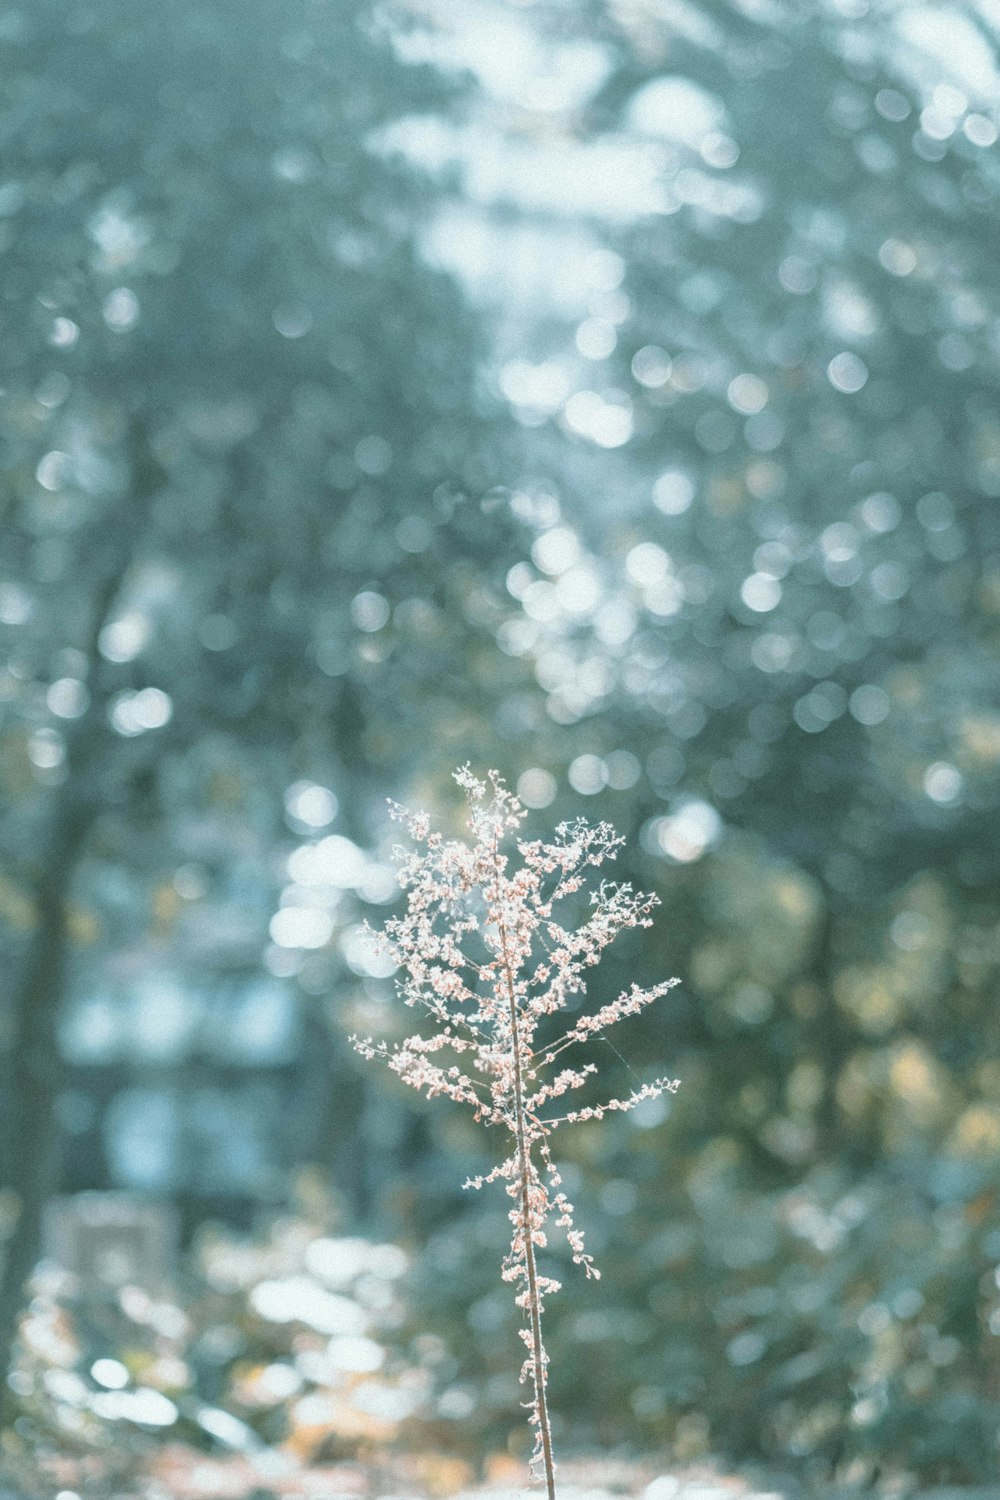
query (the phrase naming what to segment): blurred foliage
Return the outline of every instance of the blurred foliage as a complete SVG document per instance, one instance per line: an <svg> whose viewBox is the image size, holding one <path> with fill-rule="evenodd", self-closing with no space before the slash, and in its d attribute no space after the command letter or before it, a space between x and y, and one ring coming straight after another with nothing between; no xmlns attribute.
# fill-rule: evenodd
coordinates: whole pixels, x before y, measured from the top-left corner
<svg viewBox="0 0 1000 1500"><path fill-rule="evenodd" d="M4 11L5 251L4 544L0 576L0 625L5 637L1 819L3 947L21 976L7 1006L5 1176L23 1205L9 1248L0 1312L0 1345L8 1339L17 1289L38 1250L41 1203L60 1179L55 1122L82 1141L70 1181L121 1173L105 1124L131 1154L125 1177L203 1198L227 1193L202 1145L228 1131L238 1198L281 1195L281 1171L303 1153L321 1154L353 1129L359 1098L320 1106L278 1146L239 1145L257 1116L277 1135L290 1077L233 1082L248 1053L223 1037L248 996L257 1057L313 1039L312 1094L329 1098L338 1040L317 1014L292 1017L279 983L259 988L287 788L336 781L346 827L365 827L368 797L431 749L425 725L474 741L485 695L474 683L476 654L497 656L488 625L490 575L514 535L502 492L489 494L506 433L502 409L477 380L478 333L451 281L422 262L415 243L428 195L413 174L373 149L374 134L401 110L427 108L450 92L430 69L398 65L387 38L364 12L309 0L244 7L183 3L134 22L125 6L100 4ZM105 1068L97 1089L66 1090L66 1061ZM198 1068L158 1093L143 1065L169 1068L185 1056ZM298 830L332 819L337 800L296 820ZM187 1166L162 1174L172 1130ZM329 987L315 964L311 992Z"/></svg>
<svg viewBox="0 0 1000 1500"><path fill-rule="evenodd" d="M586 1165L638 1189L606 1250L608 1319L585 1363L569 1351L584 1335L570 1314L561 1367L577 1374L564 1409L616 1429L598 1392L630 1388L632 1417L679 1448L792 1456L817 1477L983 1480L993 1473L998 1171L996 817L1000 774L996 588L998 475L992 441L1000 283L992 254L998 216L995 92L947 78L940 59L915 57L899 18L857 6L747 8L686 6L682 16L630 5L596 17L614 59L581 127L596 136L625 129L656 153L661 210L620 236L574 339L539 341L533 387L521 365L501 372L535 440L538 499L533 557L507 580L523 611L500 635L505 648L532 661L557 731L522 786L552 817L578 796L596 797L645 851L630 868L662 893L665 909L638 976L677 970L687 981L669 1023L639 1023L631 1057L669 1057L685 1083L670 1120L650 1134L605 1141ZM603 470L580 504L560 480L586 445ZM987 22L964 13L962 41L985 73L997 51ZM554 412L537 395L557 370L573 391Z"/></svg>
<svg viewBox="0 0 1000 1500"><path fill-rule="evenodd" d="M684 1079L675 1103L568 1137L565 1175L606 1276L577 1307L571 1274L549 1317L559 1442L668 1446L683 1461L722 1451L860 1485L987 1481L995 1474L1000 1172L1000 1071L995 994L1000 953L998 613L1000 609L996 44L985 7L942 6L956 51L935 58L924 7L632 3L485 9L534 38L553 78L591 58L588 88L490 99L392 54L442 17L425 6L415 22L307 0L239 7L181 0L130 25L114 0L70 9L41 1L0 17L8 179L1 189L5 323L0 624L4 641L0 912L6 957L25 976L55 931L67 951L44 1012L10 998L6 1059L58 1106L64 1187L122 1183L179 1198L193 1227L209 1201L245 1223L286 1196L289 1166L319 1160L348 1195L359 1232L427 1247L414 1262L414 1318L447 1346L435 1371L453 1446L474 1461L518 1429L514 1319L496 1275L504 1221L496 1203L460 1203L457 1183L481 1167L480 1144L449 1113L367 1085L344 1053L345 1032L386 1026L388 976L364 941L361 918L393 899L379 801L386 791L451 812L450 767L497 764L548 825L584 806L630 834L625 873L662 895L661 919L606 984L682 975L677 996L599 1059L613 1084L664 1066ZM430 184L397 152L431 118L474 140L477 121L520 163L525 149L615 153L650 178L656 211L577 226L602 240L574 326L556 306L487 330L419 246L459 188L455 165ZM207 1400L272 1441L299 1394L265 1410L246 1405L246 1370L286 1362L281 1333L259 1325ZM20 1193L32 1173L33 1135L5 1132L6 1175ZM521 221L512 181L491 222L502 262Z"/></svg>
<svg viewBox="0 0 1000 1500"><path fill-rule="evenodd" d="M101 1489L110 1483L144 1492L147 1482L170 1483L172 1493L199 1492L198 1467L215 1454L222 1483L242 1480L246 1488L294 1487L302 1468L324 1468L333 1483L350 1485L359 1465L388 1479L403 1453L419 1454L418 1473L425 1481L448 1477L452 1490L472 1474L449 1450L448 1432L458 1414L438 1413L433 1378L448 1355L441 1338L419 1333L400 1289L409 1258L399 1247L330 1233L335 1214L328 1192L308 1173L301 1176L288 1211L249 1240L215 1225L200 1232L180 1282L149 1287L131 1283L100 1289L56 1267L38 1276L22 1330L22 1355L14 1380L21 1412L4 1439L7 1468L32 1492L39 1479Z"/></svg>

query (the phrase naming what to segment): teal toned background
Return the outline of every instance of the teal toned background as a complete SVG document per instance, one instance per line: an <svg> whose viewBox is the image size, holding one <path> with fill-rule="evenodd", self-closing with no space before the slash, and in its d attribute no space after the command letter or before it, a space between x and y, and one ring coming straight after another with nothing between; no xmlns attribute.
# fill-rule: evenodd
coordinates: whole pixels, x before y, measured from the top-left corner
<svg viewBox="0 0 1000 1500"><path fill-rule="evenodd" d="M568 1272L548 1316L559 1447L765 1463L815 1481L907 1487L994 1479L1000 1363L1000 909L1000 498L997 5L870 0L483 0L363 6L340 0L36 0L0 8L0 385L0 941L3 947L0 1315L7 1457L149 1453L161 1441L242 1453L273 1443L320 1462L396 1444L471 1462L524 1449L514 1312L497 1272L507 1229L503 1195L462 1195L491 1143L446 1102L428 1106L353 1055L348 1034L397 1027L388 968L364 934L395 902L385 797L398 797L460 828L454 766L498 767L519 790L540 833L574 814L610 819L629 840L622 873L663 900L654 929L613 951L592 996L677 974L683 985L596 1051L606 1093L665 1072L683 1079L677 1098L565 1133L565 1177L605 1277L597 1287ZM146 1249L133 1265L120 1223L91 1265L64 1198L108 1190ZM322 1394L337 1385L360 1394L348 1414Z"/></svg>

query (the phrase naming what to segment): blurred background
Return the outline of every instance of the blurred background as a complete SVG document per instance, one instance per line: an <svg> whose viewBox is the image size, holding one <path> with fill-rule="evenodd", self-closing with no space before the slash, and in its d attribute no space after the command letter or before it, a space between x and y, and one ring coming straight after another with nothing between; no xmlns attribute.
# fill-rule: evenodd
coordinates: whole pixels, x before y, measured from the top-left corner
<svg viewBox="0 0 1000 1500"><path fill-rule="evenodd" d="M123 0L7 0L0 8L2 344L0 599L0 942L3 946L0 1327L6 1462L25 1474L40 1458L81 1488L133 1463L375 1460L389 1450L428 1455L422 1481L439 1492L524 1456L515 1313L497 1272L507 1232L503 1195L461 1193L493 1143L447 1102L429 1105L353 1055L348 1035L400 1026L386 964L364 937L396 901L384 798L398 797L460 830L454 766L501 769L543 833L575 813L611 820L629 840L623 872L664 902L654 929L607 960L592 997L676 973L683 985L599 1052L603 1093L663 1071L683 1079L677 1098L563 1134L564 1174L605 1279L585 1287L570 1268L548 1318L559 1448L747 1463L894 1492L995 1477L1000 1336L1000 844L1000 407L997 0L412 0L185 0L139 9Z"/></svg>

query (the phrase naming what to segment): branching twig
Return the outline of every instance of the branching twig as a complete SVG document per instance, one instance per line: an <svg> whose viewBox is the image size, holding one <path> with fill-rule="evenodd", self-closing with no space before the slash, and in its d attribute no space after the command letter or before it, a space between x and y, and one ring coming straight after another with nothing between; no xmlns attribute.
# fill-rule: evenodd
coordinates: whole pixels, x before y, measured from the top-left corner
<svg viewBox="0 0 1000 1500"><path fill-rule="evenodd" d="M521 1334L529 1352L520 1377L531 1382L530 1420L536 1434L531 1470L544 1475L549 1500L555 1500L554 1462L547 1398L548 1357L542 1339L543 1298L560 1284L539 1270L536 1251L545 1247L548 1219L565 1231L573 1260L590 1276L597 1276L551 1156L548 1137L561 1124L600 1118L677 1088L677 1081L659 1077L629 1095L548 1118L539 1112L551 1101L582 1087L598 1067L594 1063L547 1072L558 1055L569 1046L603 1036L604 1028L643 1009L677 983L675 979L644 990L635 984L592 1014L584 1014L551 1045L535 1045L538 1025L585 991L584 973L624 929L649 925L658 898L606 881L591 893L589 918L573 930L552 920L552 904L584 889L586 872L615 858L622 841L607 823L590 826L581 819L560 826L552 843L515 839L526 812L495 771L481 782L466 767L455 773L469 800L472 843L444 840L425 817L391 804L392 815L404 823L417 849L398 851L406 912L386 924L382 941L399 965L398 992L406 1004L425 1010L441 1027L431 1037L412 1036L393 1047L354 1039L363 1056L380 1058L410 1086L472 1106L477 1119L506 1126L512 1138L512 1152L485 1175L465 1184L473 1189L501 1180L511 1200L512 1241L501 1275L517 1287L515 1300L527 1318ZM474 1079L456 1065L443 1067L430 1058L443 1049L466 1054L483 1079ZM465 953L463 943L474 932L490 957L482 964ZM473 992L459 974L472 971L482 988ZM504 840L513 836L514 862L504 850Z"/></svg>

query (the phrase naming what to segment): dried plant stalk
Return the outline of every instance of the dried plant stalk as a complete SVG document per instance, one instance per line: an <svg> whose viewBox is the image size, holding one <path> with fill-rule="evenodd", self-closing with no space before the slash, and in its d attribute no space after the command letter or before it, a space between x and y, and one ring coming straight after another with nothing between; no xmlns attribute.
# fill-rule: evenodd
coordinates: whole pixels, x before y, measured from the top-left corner
<svg viewBox="0 0 1000 1500"><path fill-rule="evenodd" d="M649 926L658 898L603 879L589 890L590 913L577 927L564 926L555 913L560 904L586 888L590 873L615 858L623 841L608 823L589 824L581 819L557 826L552 843L517 838L526 811L495 770L482 782L465 767L454 774L469 799L471 842L444 839L425 817L391 803L392 816L405 825L415 848L395 851L407 910L387 923L380 938L399 966L398 990L405 1003L424 1012L433 1024L429 1035L415 1034L395 1044L352 1038L362 1056L382 1059L409 1086L471 1106L478 1121L509 1133L513 1150L488 1173L465 1184L475 1189L500 1180L511 1198L512 1240L501 1275L516 1286L516 1305L526 1314L521 1336L528 1348L520 1379L531 1382L532 1474L545 1477L549 1500L555 1500L554 1463L547 1400L548 1359L541 1336L544 1301L560 1284L537 1269L536 1251L545 1247L548 1219L565 1231L573 1260L590 1276L598 1276L551 1156L549 1138L559 1126L633 1108L643 1101L677 1089L678 1081L660 1077L625 1097L553 1114L552 1102L580 1088L598 1071L595 1063L555 1068L561 1054L602 1034L607 1026L644 1008L679 983L674 978L645 989L634 984L594 1012L579 1014L554 1037L551 1018L578 1006L586 990L585 973L624 929Z"/></svg>

